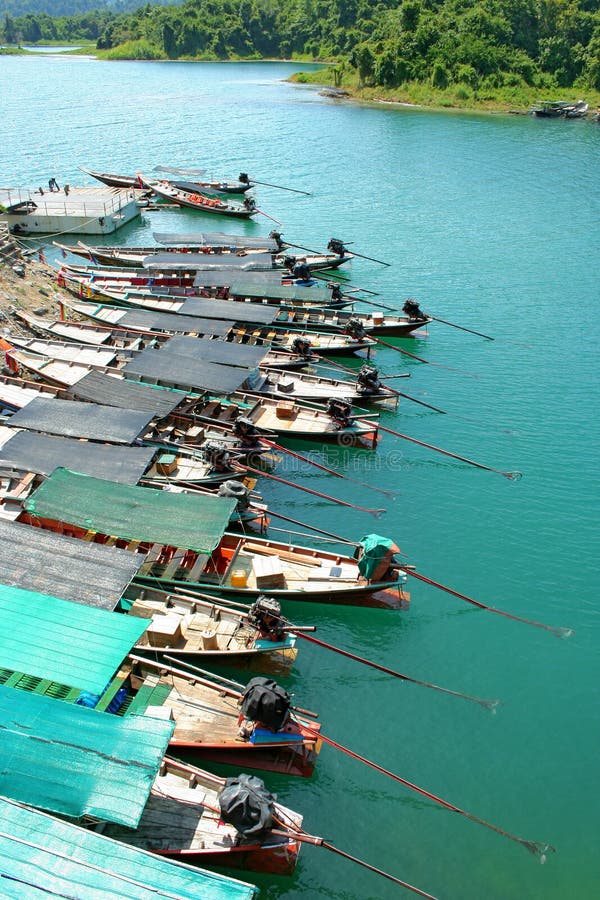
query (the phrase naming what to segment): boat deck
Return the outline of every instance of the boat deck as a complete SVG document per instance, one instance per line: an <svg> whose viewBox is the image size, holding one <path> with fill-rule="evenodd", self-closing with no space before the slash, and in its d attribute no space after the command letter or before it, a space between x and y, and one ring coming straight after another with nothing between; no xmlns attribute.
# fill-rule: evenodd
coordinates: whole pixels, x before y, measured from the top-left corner
<svg viewBox="0 0 600 900"><path fill-rule="evenodd" d="M20 203L35 203L36 207L31 213L19 212L3 214L1 218L8 222L11 229L20 234L58 232L67 230L83 234L107 234L113 232L140 214L140 210L135 197L131 191L102 187L69 187L68 195L63 189L51 193L47 188L30 189L24 188L0 188L0 204L7 207Z"/></svg>

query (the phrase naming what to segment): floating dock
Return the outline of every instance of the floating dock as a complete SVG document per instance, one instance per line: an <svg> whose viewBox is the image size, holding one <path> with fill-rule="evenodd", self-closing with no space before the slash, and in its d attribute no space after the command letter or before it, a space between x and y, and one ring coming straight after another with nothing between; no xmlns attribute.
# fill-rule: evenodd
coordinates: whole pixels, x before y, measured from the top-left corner
<svg viewBox="0 0 600 900"><path fill-rule="evenodd" d="M0 188L0 203L7 211L0 213L0 220L7 223L12 234L26 236L38 234L62 234L67 233L104 235L112 233L141 213L134 190L103 187L66 187L51 192L47 189Z"/></svg>

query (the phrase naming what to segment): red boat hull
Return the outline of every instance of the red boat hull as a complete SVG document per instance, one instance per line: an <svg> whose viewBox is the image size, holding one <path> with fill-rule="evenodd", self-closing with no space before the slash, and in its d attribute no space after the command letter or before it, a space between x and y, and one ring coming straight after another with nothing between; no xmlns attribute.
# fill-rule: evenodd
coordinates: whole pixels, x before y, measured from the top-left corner
<svg viewBox="0 0 600 900"><path fill-rule="evenodd" d="M296 841L276 843L274 838L274 843L265 845L256 844L240 845L220 851L153 850L157 855L186 864L202 867L213 866L242 869L257 872L282 875L291 875L295 869L300 849L300 843Z"/></svg>

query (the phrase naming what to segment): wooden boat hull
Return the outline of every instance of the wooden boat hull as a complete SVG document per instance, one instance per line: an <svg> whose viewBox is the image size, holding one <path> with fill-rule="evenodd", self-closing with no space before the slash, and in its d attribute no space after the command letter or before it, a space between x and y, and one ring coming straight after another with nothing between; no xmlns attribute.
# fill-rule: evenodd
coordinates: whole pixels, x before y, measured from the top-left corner
<svg viewBox="0 0 600 900"><path fill-rule="evenodd" d="M176 188L168 184L148 181L141 177L144 187L152 191L160 198L184 207L198 211L221 215L226 215L231 217L248 219L256 213L256 209L246 209L242 204L235 204L225 201L218 201L214 202L209 198L204 197L200 194Z"/></svg>
<svg viewBox="0 0 600 900"><path fill-rule="evenodd" d="M292 776L309 777L313 774L318 756L318 752L303 751L301 744L298 750L286 746L259 747L247 744L241 744L237 747L222 747L205 744L193 744L172 740L169 745L170 751L179 758L191 763L202 765L207 762L211 762L235 766L238 770L249 768Z"/></svg>
<svg viewBox="0 0 600 900"><path fill-rule="evenodd" d="M292 841L285 843L261 844L243 844L218 851L214 849L203 851L181 849L175 850L152 849L158 855L184 864L202 867L212 866L242 869L267 874L290 875L294 872L297 862L301 844L297 841Z"/></svg>

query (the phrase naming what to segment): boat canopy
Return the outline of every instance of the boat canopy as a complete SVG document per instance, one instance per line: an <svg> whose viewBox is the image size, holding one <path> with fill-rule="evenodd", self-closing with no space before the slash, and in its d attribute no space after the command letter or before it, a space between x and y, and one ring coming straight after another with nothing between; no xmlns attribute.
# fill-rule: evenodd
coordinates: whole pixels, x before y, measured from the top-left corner
<svg viewBox="0 0 600 900"><path fill-rule="evenodd" d="M220 247L242 249L263 249L269 251L279 251L277 241L267 237L251 237L243 235L234 235L218 232L172 233L160 233L154 232L153 236L157 243L167 246L180 246L184 247L191 246Z"/></svg>
<svg viewBox="0 0 600 900"><path fill-rule="evenodd" d="M86 542L22 524L0 520L0 583L48 594L79 603L113 610L145 558L142 554Z"/></svg>
<svg viewBox="0 0 600 900"><path fill-rule="evenodd" d="M208 900L250 900L256 894L253 886L229 877L168 861L146 851L136 849L92 831L58 819L4 798L0 798L0 817L3 824L0 833L0 869L3 874L5 896L42 900L50 895L82 900L118 897L122 900Z"/></svg>
<svg viewBox="0 0 600 900"><path fill-rule="evenodd" d="M265 345L259 346L242 344L215 339L176 335L171 337L160 349L158 353L181 357L204 360L222 365L246 369L255 368L263 361L270 351L270 347Z"/></svg>
<svg viewBox="0 0 600 900"><path fill-rule="evenodd" d="M141 309L127 309L119 320L119 327L143 329L150 331L158 331L191 332L201 334L210 334L216 336L224 336L232 329L232 322L223 320L180 315L175 313L164 313Z"/></svg>
<svg viewBox="0 0 600 900"><path fill-rule="evenodd" d="M315 305L326 305L332 301L332 290L326 287L310 287L294 284L271 284L265 285L258 281L246 278L247 272L242 278L233 279L229 287L229 292L231 296L274 299L294 301L309 301ZM195 284L201 285L203 279L200 273L195 280Z"/></svg>
<svg viewBox="0 0 600 900"><path fill-rule="evenodd" d="M174 721L144 716L119 717L79 705L58 702L52 698L0 685L0 726L3 758L11 762L0 769L0 795L69 818L88 816L133 827L138 823L174 729Z"/></svg>
<svg viewBox="0 0 600 900"><path fill-rule="evenodd" d="M89 440L131 445L146 429L154 417L153 413L76 401L41 397L33 400L24 408L11 416L11 426L68 437L85 438Z"/></svg>
<svg viewBox="0 0 600 900"><path fill-rule="evenodd" d="M126 363L123 371L126 376L141 377L155 382L191 390L216 392L220 395L232 393L239 389L248 376L248 370L243 368L221 365L190 356L186 356L185 367L181 363L181 358L176 354L148 348L138 356Z"/></svg>
<svg viewBox="0 0 600 900"><path fill-rule="evenodd" d="M25 508L34 515L75 525L104 534L126 539L155 543L207 553L212 553L224 534L237 501L215 496L165 492L150 488L126 485L79 474L63 468L56 470L25 502Z"/></svg>
<svg viewBox="0 0 600 900"><path fill-rule="evenodd" d="M142 263L143 267L148 269L175 270L221 270L225 273L241 271L267 271L273 268L271 253L258 252L243 256L231 255L171 252L160 252L151 254L143 258Z"/></svg>
<svg viewBox="0 0 600 900"><path fill-rule="evenodd" d="M69 393L75 397L99 404L122 409L136 410L140 412L151 413L152 417L163 418L173 411L186 396L179 393L113 377L97 371L92 371L70 388ZM77 466L66 464L67 468L77 469Z"/></svg>
<svg viewBox="0 0 600 900"><path fill-rule="evenodd" d="M0 584L0 667L99 694L103 692L121 663L145 631L149 621L60 599L49 595Z"/></svg>
<svg viewBox="0 0 600 900"><path fill-rule="evenodd" d="M253 303L244 304L238 301L207 298L189 298L184 301L176 315L211 318L228 320L232 323L236 322L268 325L275 321L279 311L277 307Z"/></svg>
<svg viewBox="0 0 600 900"><path fill-rule="evenodd" d="M281 284L283 274L281 270L271 271L248 271L241 273L235 268L221 265L219 269L203 271L199 276L196 283L201 286L217 288L229 286L234 279L238 280L243 273L244 280L249 280L266 288L272 286Z"/></svg>
<svg viewBox="0 0 600 900"><path fill-rule="evenodd" d="M155 447L120 447L32 432L18 431L0 449L0 467L9 466L20 471L33 472L37 474L48 475L57 468L63 466L81 473L102 478L109 478L120 483L137 484L151 462L157 451Z"/></svg>

